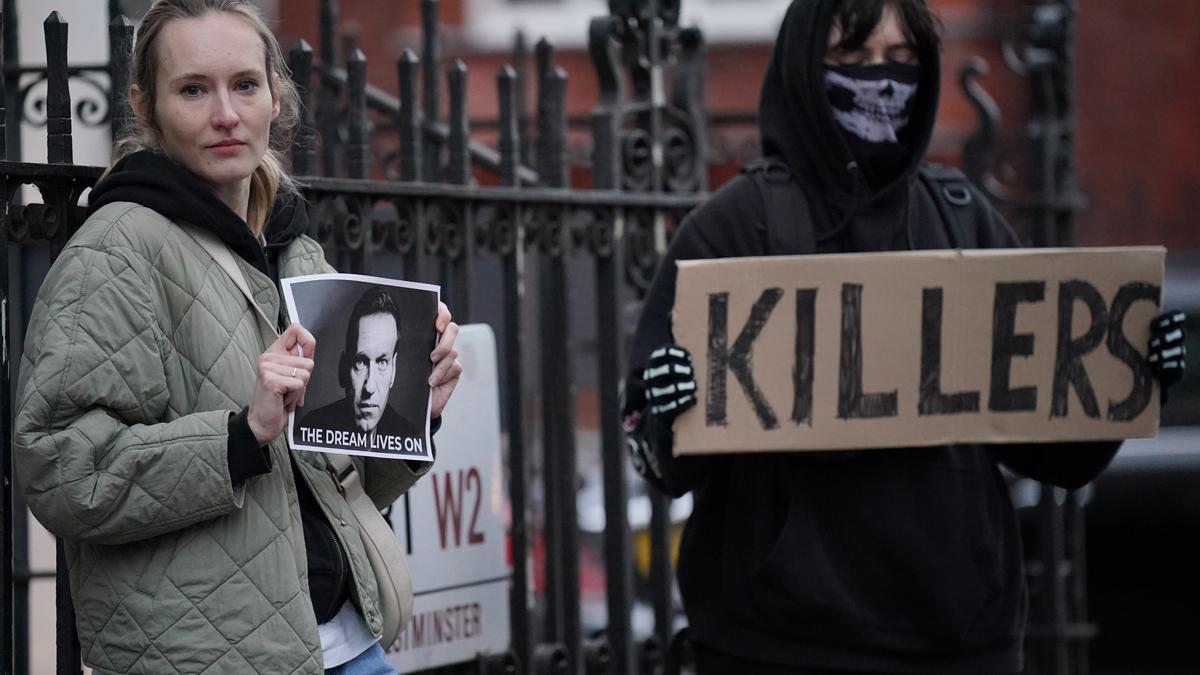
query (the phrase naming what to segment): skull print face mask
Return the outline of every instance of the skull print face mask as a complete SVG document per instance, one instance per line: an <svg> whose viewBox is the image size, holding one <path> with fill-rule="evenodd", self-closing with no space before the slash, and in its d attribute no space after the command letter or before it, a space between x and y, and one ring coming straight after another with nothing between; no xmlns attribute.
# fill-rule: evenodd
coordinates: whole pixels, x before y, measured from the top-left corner
<svg viewBox="0 0 1200 675"><path fill-rule="evenodd" d="M919 67L911 64L874 64L870 65L827 65L825 73L827 94L836 120L845 130L864 141L871 143L897 143L899 132L908 124L919 75Z"/></svg>

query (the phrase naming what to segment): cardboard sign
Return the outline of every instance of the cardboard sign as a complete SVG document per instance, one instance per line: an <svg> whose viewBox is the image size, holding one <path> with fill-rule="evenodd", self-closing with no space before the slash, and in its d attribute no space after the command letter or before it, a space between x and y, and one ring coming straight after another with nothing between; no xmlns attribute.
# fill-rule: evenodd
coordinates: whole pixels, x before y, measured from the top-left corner
<svg viewBox="0 0 1200 675"><path fill-rule="evenodd" d="M699 402L675 421L676 454L920 446L960 442L1009 442L1113 439L1154 436L1159 419L1158 386L1145 360L1150 320L1158 313L1165 254L1161 247L1138 248L944 251L679 261L674 317L674 339L693 354Z"/></svg>
<svg viewBox="0 0 1200 675"><path fill-rule="evenodd" d="M386 646L389 661L402 674L472 660L476 654L501 653L510 645L509 591L512 568L507 556L507 497L502 459L497 358L494 334L487 325L463 325L455 344L465 371L443 415L442 426L434 438L438 451L434 466L392 508L391 519L398 538L407 551L414 593L413 616L398 642Z"/></svg>

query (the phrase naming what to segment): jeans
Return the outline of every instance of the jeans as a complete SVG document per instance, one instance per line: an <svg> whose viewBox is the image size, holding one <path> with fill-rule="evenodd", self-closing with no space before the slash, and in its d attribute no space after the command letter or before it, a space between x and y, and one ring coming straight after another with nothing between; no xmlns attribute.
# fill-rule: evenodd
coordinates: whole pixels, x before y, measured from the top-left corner
<svg viewBox="0 0 1200 675"><path fill-rule="evenodd" d="M397 675L396 669L387 662L383 648L379 643L375 643L371 647L348 662L325 670L326 675Z"/></svg>

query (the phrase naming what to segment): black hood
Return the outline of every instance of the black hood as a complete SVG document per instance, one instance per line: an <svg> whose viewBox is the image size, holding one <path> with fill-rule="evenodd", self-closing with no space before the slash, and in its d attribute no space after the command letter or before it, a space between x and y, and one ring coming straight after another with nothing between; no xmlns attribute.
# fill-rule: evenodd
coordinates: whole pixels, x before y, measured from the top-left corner
<svg viewBox="0 0 1200 675"><path fill-rule="evenodd" d="M244 220L219 199L210 187L194 174L163 155L149 151L139 151L122 158L94 188L89 198L89 215L106 204L116 202L132 202L148 207L174 221L182 221L204 229L219 237L231 250L265 274L274 277L274 265L268 263L268 255L276 252L308 229L307 210L298 196L281 192L268 219L264 234L266 249L257 241Z"/></svg>
<svg viewBox="0 0 1200 675"><path fill-rule="evenodd" d="M760 100L760 129L764 156L780 157L829 211L833 219L843 222L859 210L893 192L911 179L929 144L935 120L940 88L939 45L930 41L915 45L920 65L917 96L904 140L909 149L909 160L905 169L887 185L872 188L856 164L836 122L826 94L824 59L835 8L835 0L793 0L783 21L765 77Z"/></svg>

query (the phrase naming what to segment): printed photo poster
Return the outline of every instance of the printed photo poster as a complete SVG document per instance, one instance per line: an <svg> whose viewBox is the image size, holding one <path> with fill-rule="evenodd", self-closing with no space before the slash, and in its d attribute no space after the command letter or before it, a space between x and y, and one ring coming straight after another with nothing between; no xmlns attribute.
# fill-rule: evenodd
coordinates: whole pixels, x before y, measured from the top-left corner
<svg viewBox="0 0 1200 675"><path fill-rule="evenodd" d="M308 385L304 406L297 407L288 420L288 441L294 449L433 462L429 428L431 390L427 383L433 366L429 356L436 344L435 324L440 296L440 286L352 274L321 274L282 279L284 298L290 317L312 333L317 343L313 373Z"/></svg>

